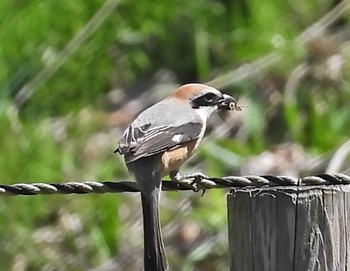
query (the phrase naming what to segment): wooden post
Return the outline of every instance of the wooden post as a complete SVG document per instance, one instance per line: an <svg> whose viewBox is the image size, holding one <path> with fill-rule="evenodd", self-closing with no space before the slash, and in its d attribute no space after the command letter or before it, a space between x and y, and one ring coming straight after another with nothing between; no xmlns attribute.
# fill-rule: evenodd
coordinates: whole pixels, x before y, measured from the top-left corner
<svg viewBox="0 0 350 271"><path fill-rule="evenodd" d="M242 188L231 191L228 195L228 210L230 261L230 271L305 271L309 270L328 271L346 271L350 269L350 185L330 185L328 186L256 188Z"/></svg>

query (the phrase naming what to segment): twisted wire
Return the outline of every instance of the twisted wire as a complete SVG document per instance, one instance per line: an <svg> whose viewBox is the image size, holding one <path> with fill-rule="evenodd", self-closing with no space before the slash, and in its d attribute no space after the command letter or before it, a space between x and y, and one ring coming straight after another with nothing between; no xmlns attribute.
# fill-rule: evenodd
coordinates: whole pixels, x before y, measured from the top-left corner
<svg viewBox="0 0 350 271"><path fill-rule="evenodd" d="M298 178L283 176L273 176L269 175L263 176L230 176L219 178L211 178L203 179L196 183L198 189L202 190L218 188L259 187L292 186L290 187L304 186L331 185L350 184L350 176L339 173L334 174L322 174ZM53 194L79 194L98 193L96 194L108 193L139 192L137 183L130 181L105 181L103 182L89 181L83 182L49 183L20 183L8 185L0 184L0 195L40 195L44 194L48 195ZM193 190L193 180L184 180L179 182L171 181L163 181L163 191L176 191Z"/></svg>

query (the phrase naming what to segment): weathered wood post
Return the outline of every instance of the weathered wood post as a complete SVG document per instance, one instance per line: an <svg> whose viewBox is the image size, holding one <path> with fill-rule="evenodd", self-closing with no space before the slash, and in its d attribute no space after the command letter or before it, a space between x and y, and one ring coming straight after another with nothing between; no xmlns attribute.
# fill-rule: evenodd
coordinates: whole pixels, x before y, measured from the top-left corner
<svg viewBox="0 0 350 271"><path fill-rule="evenodd" d="M329 271L346 271L350 269L350 185L332 185L320 186L290 187L251 188L241 188L232 190L228 195L229 246L231 259L230 264L230 271L306 271L310 270Z"/></svg>

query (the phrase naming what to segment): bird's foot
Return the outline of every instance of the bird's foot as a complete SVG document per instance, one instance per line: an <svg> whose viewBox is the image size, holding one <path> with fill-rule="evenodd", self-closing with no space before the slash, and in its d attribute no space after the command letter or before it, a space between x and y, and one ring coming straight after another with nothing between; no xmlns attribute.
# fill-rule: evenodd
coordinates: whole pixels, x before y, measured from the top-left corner
<svg viewBox="0 0 350 271"><path fill-rule="evenodd" d="M201 172L197 172L188 174L180 175L180 173L178 172L174 172L169 174L170 178L174 181L180 182L184 180L191 180L190 185L192 189L195 192L199 192L201 189L199 187L202 180L205 179L209 179L211 178ZM202 189L203 191L202 196L203 196L206 190L204 189Z"/></svg>

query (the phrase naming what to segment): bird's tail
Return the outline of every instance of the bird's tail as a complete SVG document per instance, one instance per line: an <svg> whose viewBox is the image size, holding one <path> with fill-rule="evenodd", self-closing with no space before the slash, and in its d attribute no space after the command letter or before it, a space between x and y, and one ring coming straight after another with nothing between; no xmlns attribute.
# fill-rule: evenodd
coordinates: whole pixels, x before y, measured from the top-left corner
<svg viewBox="0 0 350 271"><path fill-rule="evenodd" d="M146 196L141 192L143 213L144 237L144 271L163 271L168 270L168 264L161 231L160 218L159 210L160 206L160 195L161 187L156 187L151 193Z"/></svg>

